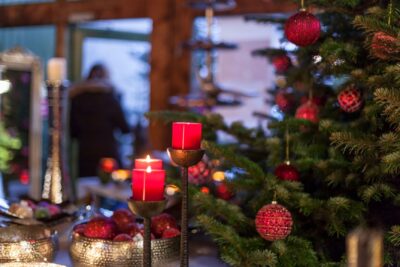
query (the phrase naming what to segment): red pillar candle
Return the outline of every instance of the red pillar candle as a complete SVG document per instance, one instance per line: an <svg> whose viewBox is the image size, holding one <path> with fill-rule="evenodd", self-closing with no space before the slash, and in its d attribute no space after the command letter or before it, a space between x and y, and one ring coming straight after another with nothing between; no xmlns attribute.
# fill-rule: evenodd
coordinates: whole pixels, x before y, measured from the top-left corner
<svg viewBox="0 0 400 267"><path fill-rule="evenodd" d="M202 136L202 123L179 122L174 122L172 126L172 149L195 150L200 149L201 142Z"/></svg>
<svg viewBox="0 0 400 267"><path fill-rule="evenodd" d="M158 170L163 168L163 165L162 160L158 159L152 159L148 154L147 157L144 159L136 159L135 162L135 169L146 169L150 166L152 170Z"/></svg>
<svg viewBox="0 0 400 267"><path fill-rule="evenodd" d="M162 201L164 198L165 170L152 170L150 166L146 169L134 169L132 175L132 185L133 199L137 201Z"/></svg>

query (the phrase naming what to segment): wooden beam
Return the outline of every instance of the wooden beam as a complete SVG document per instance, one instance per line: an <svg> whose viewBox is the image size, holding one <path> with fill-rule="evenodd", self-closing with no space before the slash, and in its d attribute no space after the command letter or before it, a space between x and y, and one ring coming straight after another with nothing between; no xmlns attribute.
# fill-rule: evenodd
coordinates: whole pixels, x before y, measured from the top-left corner
<svg viewBox="0 0 400 267"><path fill-rule="evenodd" d="M150 95L150 110L153 111L164 110L169 108L169 104L168 100L171 95L172 87L171 78L174 68L173 64L174 44L174 0L149 0L149 11L150 17L153 21L153 29L151 37L151 43L152 45L150 66L151 64L150 83L151 90ZM170 141L170 130L165 127L162 122L158 122L150 121L150 138L153 149L164 150Z"/></svg>
<svg viewBox="0 0 400 267"><path fill-rule="evenodd" d="M66 2L59 3L59 2L35 4L26 4L7 6L0 6L0 27L22 26L31 25L41 25L56 24L61 19L64 24L78 22L81 20L99 20L108 19L131 18L148 17L147 0L87 0L86 1Z"/></svg>

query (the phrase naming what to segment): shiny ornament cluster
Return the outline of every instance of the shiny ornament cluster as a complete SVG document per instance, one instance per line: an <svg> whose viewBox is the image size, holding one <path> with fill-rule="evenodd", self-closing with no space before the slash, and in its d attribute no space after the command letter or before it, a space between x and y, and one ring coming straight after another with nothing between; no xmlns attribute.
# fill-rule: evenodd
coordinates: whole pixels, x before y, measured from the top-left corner
<svg viewBox="0 0 400 267"><path fill-rule="evenodd" d="M317 17L310 13L306 11L300 11L292 16L286 21L284 30L287 39L291 42L299 46L303 47L311 45L315 43L319 39L321 32L321 26L320 22Z"/></svg>
<svg viewBox="0 0 400 267"><path fill-rule="evenodd" d="M256 229L260 236L265 239L269 241L274 241L283 239L287 237L291 233L293 222L291 214L286 208L280 205L275 202L265 206L260 209L257 214L255 219Z"/></svg>
<svg viewBox="0 0 400 267"><path fill-rule="evenodd" d="M137 242L143 240L144 233L144 229L142 224L136 222L136 216L126 209L120 209L115 211L111 218L102 217L97 217L93 218L88 222L84 224L80 224L74 227L74 234L90 238L107 240L111 240L117 242ZM159 239L172 238L180 235L180 231L178 228L176 220L173 216L164 213L152 218L151 227L152 232L151 235L151 239Z"/></svg>
<svg viewBox="0 0 400 267"><path fill-rule="evenodd" d="M189 183L196 185L202 185L208 183L210 180L211 171L211 167L208 161L203 159L200 162L193 166L189 167L188 171L188 175Z"/></svg>

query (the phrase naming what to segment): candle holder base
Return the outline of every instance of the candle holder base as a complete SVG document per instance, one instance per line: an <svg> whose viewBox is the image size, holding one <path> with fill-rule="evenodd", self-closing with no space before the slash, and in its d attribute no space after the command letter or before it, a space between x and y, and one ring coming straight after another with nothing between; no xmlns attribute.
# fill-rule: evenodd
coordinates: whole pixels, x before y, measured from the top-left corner
<svg viewBox="0 0 400 267"><path fill-rule="evenodd" d="M151 257L152 254L151 249L151 217L159 214L165 209L167 202L166 200L158 201L137 201L132 199L128 199L128 205L130 210L137 215L142 216L144 220L144 225L143 248L143 260L142 267L151 267L152 262Z"/></svg>
<svg viewBox="0 0 400 267"><path fill-rule="evenodd" d="M178 149L168 148L168 152L172 161L176 164L181 167L189 167L194 165L198 163L202 158L205 152L206 151L201 149L195 150L186 150Z"/></svg>

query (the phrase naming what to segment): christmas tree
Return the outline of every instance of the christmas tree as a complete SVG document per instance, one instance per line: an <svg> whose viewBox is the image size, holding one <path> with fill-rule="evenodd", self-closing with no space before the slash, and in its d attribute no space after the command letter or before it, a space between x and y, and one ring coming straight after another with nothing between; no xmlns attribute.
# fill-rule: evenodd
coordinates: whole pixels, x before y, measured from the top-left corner
<svg viewBox="0 0 400 267"><path fill-rule="evenodd" d="M400 260L394 251L400 244L399 208L400 136L400 4L393 1L355 0L309 0L309 12L302 10L289 19L273 17L248 17L263 22L282 23L287 40L299 46L295 51L288 52L281 49L268 49L256 51L256 55L264 55L273 62L278 73L285 73L285 79L280 79L273 91L276 103L284 113L284 120L272 119L268 126L271 132L266 133L261 129L247 129L239 122L227 126L218 114L199 115L195 114L167 112L151 114L152 118L162 118L167 122L181 120L202 122L206 132L204 146L210 158L218 159L218 169L230 172L229 179L219 179L215 188L204 184L216 194L206 194L208 190L199 190L193 195L192 202L197 214L197 222L217 243L222 259L232 266L250 267L259 266L341 266L345 264L345 237L351 230L360 225L379 227L385 231L385 265L394 267ZM216 131L223 131L235 137L238 142L224 145L216 143Z"/></svg>

